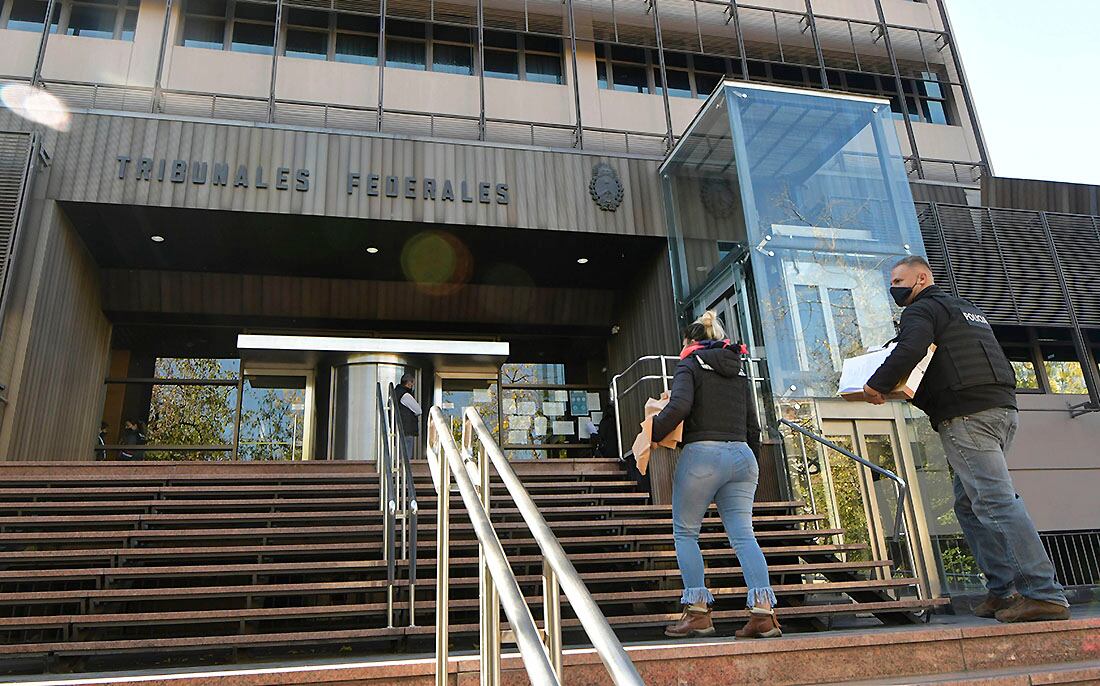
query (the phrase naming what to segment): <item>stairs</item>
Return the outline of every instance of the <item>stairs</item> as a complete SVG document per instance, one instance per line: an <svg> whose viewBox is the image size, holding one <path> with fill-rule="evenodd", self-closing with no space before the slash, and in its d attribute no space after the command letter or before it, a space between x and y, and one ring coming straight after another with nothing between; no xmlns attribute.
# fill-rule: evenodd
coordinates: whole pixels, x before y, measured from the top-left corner
<svg viewBox="0 0 1100 686"><path fill-rule="evenodd" d="M8 673L310 657L316 655L431 651L434 622L436 498L424 462L416 465L420 509L415 627L408 616L408 564L399 561L395 626L387 627L387 571L382 549L383 521L378 502L378 477L371 465L360 463L0 463L0 671ZM670 507L649 504L615 460L581 459L515 463L516 469L622 641L660 639L660 627L677 616L680 582L672 549ZM885 624L911 623L915 613L943 603L916 599L911 578L889 578L890 560L845 560L863 547L836 543L839 531L820 528L820 518L803 513L799 502L757 503L754 520L780 601L778 612L788 631L820 628L836 617L858 615ZM477 545L457 494L452 497L451 631L458 648L472 646L477 637ZM743 578L713 509L704 523L702 541L710 586L718 598L714 617L722 634L745 618ZM537 618L541 612L541 554L499 483L491 517ZM563 607L566 644L584 642L566 603Z"/></svg>

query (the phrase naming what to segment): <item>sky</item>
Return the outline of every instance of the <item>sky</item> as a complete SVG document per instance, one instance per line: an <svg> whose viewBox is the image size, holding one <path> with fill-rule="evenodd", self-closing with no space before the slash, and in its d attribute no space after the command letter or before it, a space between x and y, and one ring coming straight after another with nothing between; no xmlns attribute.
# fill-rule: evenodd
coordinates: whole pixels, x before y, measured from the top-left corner
<svg viewBox="0 0 1100 686"><path fill-rule="evenodd" d="M945 0L994 171L997 176L1065 181L1100 185L1100 33L1100 0Z"/></svg>

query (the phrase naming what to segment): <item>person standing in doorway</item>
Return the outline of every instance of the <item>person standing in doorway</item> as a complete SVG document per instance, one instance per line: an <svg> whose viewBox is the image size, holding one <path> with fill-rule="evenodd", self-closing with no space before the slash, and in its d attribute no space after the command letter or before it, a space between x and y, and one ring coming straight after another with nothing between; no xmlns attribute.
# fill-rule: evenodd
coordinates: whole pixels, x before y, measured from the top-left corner
<svg viewBox="0 0 1100 686"><path fill-rule="evenodd" d="M147 442L140 422L134 419L125 420L119 443L125 446L134 446L143 445ZM125 460L139 460L143 458L145 452L129 449L122 449L119 454L120 459Z"/></svg>
<svg viewBox="0 0 1100 686"><path fill-rule="evenodd" d="M782 635L774 613L775 595L770 585L767 564L752 527L752 509L758 481L759 427L750 380L743 369L739 347L729 343L715 313L709 310L684 330L682 350L666 407L652 420L652 441L659 442L683 422L683 448L674 472L672 509L675 551L684 586L681 602L684 607L681 619L664 630L668 637L708 636L714 633L710 607L715 601L705 584L704 561L698 544L702 522L710 503L715 503L748 587L747 604L751 614L747 625L734 633L739 638L768 638Z"/></svg>
<svg viewBox="0 0 1100 686"><path fill-rule="evenodd" d="M411 458L415 457L415 450L419 431L422 409L416 399L413 391L415 387L416 378L413 373L407 372L402 375L400 385L395 389L394 394L397 404L398 418L403 432L405 453Z"/></svg>
<svg viewBox="0 0 1100 686"><path fill-rule="evenodd" d="M955 511L964 535L986 579L987 597L974 611L977 616L1011 622L1069 619L1068 601L1024 503L1016 494L1005 458L1018 426L1014 371L984 314L967 300L949 295L935 284L928 262L917 255L898 260L891 273L891 295L899 307L903 307L896 347L863 387L867 401L877 405L885 402L885 395L910 374L934 342L937 348L912 402L927 414L942 443L954 475Z"/></svg>

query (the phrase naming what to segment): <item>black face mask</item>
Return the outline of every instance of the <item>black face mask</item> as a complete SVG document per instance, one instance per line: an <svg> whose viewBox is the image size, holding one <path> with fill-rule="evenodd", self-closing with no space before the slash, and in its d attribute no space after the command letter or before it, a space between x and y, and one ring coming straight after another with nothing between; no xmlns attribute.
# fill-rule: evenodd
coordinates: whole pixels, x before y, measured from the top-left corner
<svg viewBox="0 0 1100 686"><path fill-rule="evenodd" d="M908 287L892 286L890 289L890 293L896 304L900 307L904 307L906 302L911 295L914 287Z"/></svg>

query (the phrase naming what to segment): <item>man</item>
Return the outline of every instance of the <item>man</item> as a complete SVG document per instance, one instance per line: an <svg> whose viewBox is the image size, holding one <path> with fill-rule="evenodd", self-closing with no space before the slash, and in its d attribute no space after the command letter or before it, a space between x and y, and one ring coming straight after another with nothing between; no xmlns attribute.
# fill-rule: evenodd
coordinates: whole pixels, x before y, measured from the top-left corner
<svg viewBox="0 0 1100 686"><path fill-rule="evenodd" d="M406 453L410 458L415 457L415 451L422 411L413 394L416 378L414 374L407 372L402 375L400 385L395 389L394 394L398 409L398 420L403 431Z"/></svg>
<svg viewBox="0 0 1100 686"><path fill-rule="evenodd" d="M901 259L891 271L891 294L897 305L903 307L896 347L863 388L869 403L884 404L884 396L911 372L933 342L938 346L912 402L927 414L942 443L954 475L955 511L967 542L987 580L988 597L975 610L975 615L1010 622L1069 619L1068 602L1023 501L1015 493L1005 458L1018 426L1014 372L983 313L969 301L949 295L935 284L928 261L915 255Z"/></svg>

